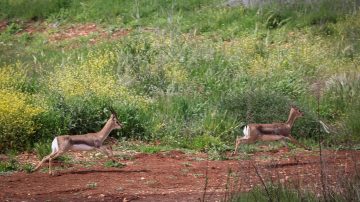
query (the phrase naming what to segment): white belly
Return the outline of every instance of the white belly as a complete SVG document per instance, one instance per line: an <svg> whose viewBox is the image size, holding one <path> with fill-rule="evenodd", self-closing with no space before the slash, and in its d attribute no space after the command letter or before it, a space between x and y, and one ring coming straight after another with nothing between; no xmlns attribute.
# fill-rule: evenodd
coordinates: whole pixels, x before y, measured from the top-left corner
<svg viewBox="0 0 360 202"><path fill-rule="evenodd" d="M71 146L70 150L75 151L87 151L95 149L94 147L84 144L76 144L72 146Z"/></svg>

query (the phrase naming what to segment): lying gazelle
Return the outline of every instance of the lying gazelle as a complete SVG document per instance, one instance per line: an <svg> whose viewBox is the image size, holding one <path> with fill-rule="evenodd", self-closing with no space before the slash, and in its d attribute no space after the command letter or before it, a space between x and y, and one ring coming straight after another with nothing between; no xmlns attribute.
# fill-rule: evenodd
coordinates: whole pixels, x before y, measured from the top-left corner
<svg viewBox="0 0 360 202"><path fill-rule="evenodd" d="M64 153L69 150L76 151L87 151L95 149L103 153L108 156L111 160L116 161L113 157L112 151L110 146L110 148L103 144L104 141L108 136L112 130L122 128L123 126L119 121L114 111L113 110L110 117L103 128L99 131L95 133L89 133L82 135L67 135L59 136L55 137L53 141L51 146L52 150L51 154L43 158L39 164L35 167L34 171L38 170L42 164L48 160L49 162L49 174L52 174L51 165L51 161Z"/></svg>
<svg viewBox="0 0 360 202"><path fill-rule="evenodd" d="M296 118L304 116L302 112L296 107L292 106L290 112L288 119L285 123L260 124L249 124L243 128L244 137L237 137L236 142L235 149L233 155L237 153L238 146L241 144L250 144L254 143L258 141L275 141L282 140L280 141L288 140L295 144L308 150L310 150L300 143L294 138L291 135L291 130Z"/></svg>

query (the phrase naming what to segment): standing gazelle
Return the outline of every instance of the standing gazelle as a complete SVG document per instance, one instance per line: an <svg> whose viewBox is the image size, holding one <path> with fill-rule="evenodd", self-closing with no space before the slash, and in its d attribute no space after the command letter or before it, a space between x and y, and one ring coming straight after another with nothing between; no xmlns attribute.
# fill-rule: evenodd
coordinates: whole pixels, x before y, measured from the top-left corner
<svg viewBox="0 0 360 202"><path fill-rule="evenodd" d="M95 149L103 153L107 156L114 161L112 150L105 145L103 145L104 140L106 139L112 130L122 128L123 126L119 121L117 117L115 112L111 111L113 112L103 128L99 131L95 133L89 133L81 135L67 135L59 136L55 137L53 141L51 146L52 150L51 154L43 158L39 164L35 167L34 171L38 170L42 164L48 160L49 162L49 174L52 174L51 167L51 161L64 153L69 150L76 151L87 151Z"/></svg>
<svg viewBox="0 0 360 202"><path fill-rule="evenodd" d="M235 149L233 154L236 154L239 144L250 144L254 143L258 141L273 141L282 140L280 141L288 140L295 144L308 150L305 146L300 143L294 138L291 135L291 130L296 118L304 116L302 112L294 106L292 106L290 112L288 119L285 123L260 124L249 124L243 128L244 137L237 137L236 142Z"/></svg>

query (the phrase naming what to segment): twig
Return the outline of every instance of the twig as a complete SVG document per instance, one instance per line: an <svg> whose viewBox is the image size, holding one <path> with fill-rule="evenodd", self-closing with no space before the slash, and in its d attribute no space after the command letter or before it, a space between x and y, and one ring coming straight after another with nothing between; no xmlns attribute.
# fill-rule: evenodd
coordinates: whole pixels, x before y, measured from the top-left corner
<svg viewBox="0 0 360 202"><path fill-rule="evenodd" d="M207 192L208 180L208 165L209 159L207 159L206 167L205 176L205 184L203 194L201 201L201 202L205 202L206 192Z"/></svg>
<svg viewBox="0 0 360 202"><path fill-rule="evenodd" d="M268 201L271 202L272 202L272 199L267 187L257 168L254 164L251 165L254 167L255 171L261 182L265 190L268 197Z"/></svg>

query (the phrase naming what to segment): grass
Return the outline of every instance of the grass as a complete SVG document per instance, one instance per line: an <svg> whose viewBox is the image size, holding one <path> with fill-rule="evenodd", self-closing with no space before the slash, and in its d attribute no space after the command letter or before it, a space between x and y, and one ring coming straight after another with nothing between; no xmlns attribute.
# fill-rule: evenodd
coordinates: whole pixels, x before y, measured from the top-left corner
<svg viewBox="0 0 360 202"><path fill-rule="evenodd" d="M4 173L17 171L19 168L19 163L14 159L12 158L7 161L4 161L0 162L0 173Z"/></svg>
<svg viewBox="0 0 360 202"><path fill-rule="evenodd" d="M136 149L143 153L145 153L152 154L161 152L166 151L172 150L172 147L167 146L155 145L141 145Z"/></svg>
<svg viewBox="0 0 360 202"><path fill-rule="evenodd" d="M150 141L158 141L173 148L177 147L210 152L214 159L223 159L223 153L232 147L235 137L242 134L241 127L249 123L268 123L285 121L290 104L297 104L306 114L296 122L292 134L312 145L311 140L316 140L318 132L318 119L323 120L336 130L339 138L357 141L359 129L355 121L358 113L358 84L356 80L359 70L359 25L356 1L337 1L331 4L326 0L310 4L298 2L284 6L273 5L260 8L226 7L218 0L206 1L202 0L180 1L111 1L104 3L98 0L76 1L61 0L44 2L16 0L3 2L0 18L7 21L8 25L0 34L0 69L13 69L15 73L1 75L0 88L4 101L18 98L17 107L9 107L8 103L2 107L0 125L10 124L0 130L2 136L1 141L9 140L0 152L4 152L12 145L19 150L34 149L41 158L49 151L46 145L55 135L87 133L99 130L108 115L106 109L110 105L115 107L125 125L122 130L112 133L112 137ZM85 23L95 23L98 31L87 36L78 36L70 39L52 40L55 35ZM137 149L146 153L155 153L168 149L161 146L149 146ZM105 38L118 30L128 30L129 34L116 38ZM7 121L24 111L28 113L16 124ZM40 30L33 33L25 32L31 19L32 28ZM321 94L319 118L317 112L317 94ZM255 147L244 147L247 153L256 152ZM314 92L314 84L318 84L323 87Z"/></svg>
<svg viewBox="0 0 360 202"><path fill-rule="evenodd" d="M272 185L267 185L267 190L266 190L262 187L257 187L252 190L252 191L245 193L241 193L238 195L234 197L229 199L228 201L238 202L249 201L304 201L318 201L318 198L314 195L310 193L302 193L297 190L288 188L280 184L270 184Z"/></svg>
<svg viewBox="0 0 360 202"><path fill-rule="evenodd" d="M104 163L104 166L107 167L111 167L120 168L125 166L125 165L118 162L108 161Z"/></svg>

